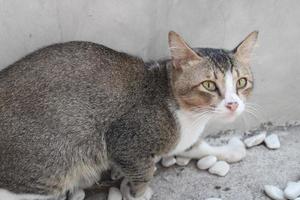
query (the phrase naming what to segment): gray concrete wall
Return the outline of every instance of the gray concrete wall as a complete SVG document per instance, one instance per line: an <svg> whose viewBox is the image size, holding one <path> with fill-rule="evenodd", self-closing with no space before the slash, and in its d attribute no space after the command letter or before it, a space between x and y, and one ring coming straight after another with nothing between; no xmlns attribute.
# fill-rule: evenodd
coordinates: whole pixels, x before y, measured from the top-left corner
<svg viewBox="0 0 300 200"><path fill-rule="evenodd" d="M254 30L260 30L259 45L255 52L253 63L253 69L256 80L256 88L252 100L261 106L261 111L258 118L263 121L270 120L280 122L300 119L300 108L299 104L300 88L300 0L283 1L275 0L179 0L25 0L0 0L0 67L3 68L30 52L39 48L53 43L74 40L86 40L101 43L115 49L137 55L149 60L168 56L167 39L168 30L174 30L181 34L192 47L215 47L232 48L249 33ZM247 124L254 124L256 120L248 116Z"/></svg>

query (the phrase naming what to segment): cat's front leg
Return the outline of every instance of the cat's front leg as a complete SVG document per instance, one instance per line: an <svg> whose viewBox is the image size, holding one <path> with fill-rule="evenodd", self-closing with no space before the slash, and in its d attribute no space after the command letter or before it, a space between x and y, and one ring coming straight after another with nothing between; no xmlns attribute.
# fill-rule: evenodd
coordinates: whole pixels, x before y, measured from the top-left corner
<svg viewBox="0 0 300 200"><path fill-rule="evenodd" d="M229 163L232 163L237 162L243 159L246 155L246 149L242 141L235 137L229 141L227 145L221 146L212 146L203 140L200 140L189 149L184 152L180 153L179 156L187 157L193 159L199 159L203 157L208 155L212 155L216 156L219 160L223 160Z"/></svg>
<svg viewBox="0 0 300 200"><path fill-rule="evenodd" d="M148 183L141 183L133 185L134 184L130 182L126 179L123 179L120 189L124 200L150 200L153 194L153 193L152 189L148 186ZM140 194L133 192L133 190L137 192L138 189Z"/></svg>
<svg viewBox="0 0 300 200"><path fill-rule="evenodd" d="M132 160L133 162L127 162L123 164L122 165L121 169L124 175L124 180L122 181L121 188L120 187L123 197L124 200L150 200L153 193L151 188L149 187L149 183L153 176L155 169L155 164L153 159L152 158L150 159L138 159Z"/></svg>
<svg viewBox="0 0 300 200"><path fill-rule="evenodd" d="M85 196L85 192L81 189L79 190L78 190L74 192L71 194L70 195L68 198L70 200L84 200Z"/></svg>

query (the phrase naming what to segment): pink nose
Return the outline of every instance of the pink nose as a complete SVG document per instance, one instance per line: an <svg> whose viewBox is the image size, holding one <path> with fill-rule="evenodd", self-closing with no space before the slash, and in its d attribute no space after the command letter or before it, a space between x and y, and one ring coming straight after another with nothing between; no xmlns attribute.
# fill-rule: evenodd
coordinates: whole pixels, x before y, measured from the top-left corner
<svg viewBox="0 0 300 200"><path fill-rule="evenodd" d="M229 110L233 112L236 111L237 107L238 109L239 104L236 102L230 102L226 104L226 106Z"/></svg>

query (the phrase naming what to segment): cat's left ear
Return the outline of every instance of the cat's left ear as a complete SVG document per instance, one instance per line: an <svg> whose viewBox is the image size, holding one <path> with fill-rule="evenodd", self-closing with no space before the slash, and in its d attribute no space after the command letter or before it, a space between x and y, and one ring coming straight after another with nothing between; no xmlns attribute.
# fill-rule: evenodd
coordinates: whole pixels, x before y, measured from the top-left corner
<svg viewBox="0 0 300 200"><path fill-rule="evenodd" d="M254 47L256 43L258 36L258 31L254 31L248 35L233 51L234 53L234 57L239 61L245 64L249 64L250 62L251 55Z"/></svg>

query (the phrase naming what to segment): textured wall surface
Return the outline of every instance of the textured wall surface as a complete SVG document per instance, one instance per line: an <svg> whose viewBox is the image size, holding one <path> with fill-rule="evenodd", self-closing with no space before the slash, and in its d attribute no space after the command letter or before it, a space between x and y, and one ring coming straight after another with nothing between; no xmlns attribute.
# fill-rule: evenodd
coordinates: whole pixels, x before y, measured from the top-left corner
<svg viewBox="0 0 300 200"><path fill-rule="evenodd" d="M258 45L255 51L253 62L253 69L256 79L256 88L252 101L259 104L261 108L258 118L263 121L271 120L281 122L300 119L300 108L299 104L300 90L300 1L296 0L283 1L275 0L192 0L186 1L170 0L27 0L0 0L0 67L4 68L26 54L41 47L54 43L75 40L86 40L104 44L112 48L142 57L147 60L168 56L167 39L168 30L174 30L181 34L192 47L213 47L232 48L249 33L254 30L260 30ZM256 120L248 116L245 124L253 124Z"/></svg>

